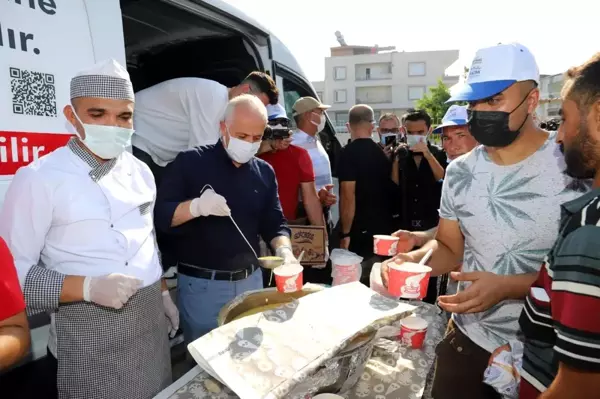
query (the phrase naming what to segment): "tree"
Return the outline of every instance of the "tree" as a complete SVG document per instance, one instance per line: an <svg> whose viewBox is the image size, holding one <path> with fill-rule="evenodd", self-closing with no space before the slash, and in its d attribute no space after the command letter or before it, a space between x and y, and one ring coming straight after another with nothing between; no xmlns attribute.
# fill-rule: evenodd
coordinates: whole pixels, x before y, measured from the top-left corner
<svg viewBox="0 0 600 399"><path fill-rule="evenodd" d="M446 101L450 98L450 94L449 90L443 82L439 78L437 86L430 88L428 93L422 98L416 102L417 107L428 112L432 119L433 124L439 124L451 104L446 104Z"/></svg>

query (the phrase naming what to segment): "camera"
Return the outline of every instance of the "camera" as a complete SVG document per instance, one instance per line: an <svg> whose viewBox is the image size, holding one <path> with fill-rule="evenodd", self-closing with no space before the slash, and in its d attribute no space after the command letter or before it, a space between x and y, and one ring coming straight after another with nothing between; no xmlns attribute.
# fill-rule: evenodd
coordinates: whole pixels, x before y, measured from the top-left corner
<svg viewBox="0 0 600 399"><path fill-rule="evenodd" d="M408 158L411 154L411 152L409 148L405 145L400 144L394 151L394 155L398 160L402 160Z"/></svg>
<svg viewBox="0 0 600 399"><path fill-rule="evenodd" d="M561 120L557 118L554 118L540 123L539 127L542 129L549 131L556 131L558 130L560 126Z"/></svg>
<svg viewBox="0 0 600 399"><path fill-rule="evenodd" d="M269 121L263 135L263 140L269 140L286 139L290 137L293 131L289 127L289 120L286 118L277 118Z"/></svg>

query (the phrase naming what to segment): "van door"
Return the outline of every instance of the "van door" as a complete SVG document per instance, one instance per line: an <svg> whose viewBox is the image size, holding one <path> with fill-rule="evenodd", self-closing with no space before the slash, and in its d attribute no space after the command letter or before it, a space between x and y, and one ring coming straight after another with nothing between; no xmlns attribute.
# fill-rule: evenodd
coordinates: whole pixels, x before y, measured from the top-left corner
<svg viewBox="0 0 600 399"><path fill-rule="evenodd" d="M302 77L288 68L274 61L274 67L276 78L276 82L283 96L282 101L293 126L296 127L292 116L293 112L292 107L297 100L302 97L307 96L318 98L311 84ZM335 135L335 130L328 116L327 121L324 129L319 134L322 144L328 154L330 160L333 177L337 177L336 166L338 157L341 150L341 146Z"/></svg>
<svg viewBox="0 0 600 399"><path fill-rule="evenodd" d="M210 22L234 31L243 36L245 40L245 44L250 53L255 57L258 69L270 74L271 71L269 34L258 26L258 24L250 20L238 10L221 1L211 0L161 0L166 3L176 6L184 10L201 16ZM128 2L133 0L122 0Z"/></svg>

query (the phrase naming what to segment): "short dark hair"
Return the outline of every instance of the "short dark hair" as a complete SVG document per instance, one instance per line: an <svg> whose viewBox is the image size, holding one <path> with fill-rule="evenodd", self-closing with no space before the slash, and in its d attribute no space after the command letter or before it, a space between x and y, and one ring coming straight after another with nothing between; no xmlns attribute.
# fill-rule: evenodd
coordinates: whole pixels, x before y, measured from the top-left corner
<svg viewBox="0 0 600 399"><path fill-rule="evenodd" d="M401 124L401 120L400 119L396 114L392 113L385 113L381 115L378 122L380 125L383 121L388 120L395 120L400 124Z"/></svg>
<svg viewBox="0 0 600 399"><path fill-rule="evenodd" d="M351 108L348 115L348 123L351 125L356 125L362 123L374 123L374 113L372 108L367 105L361 105L356 105Z"/></svg>
<svg viewBox="0 0 600 399"><path fill-rule="evenodd" d="M587 112L588 108L600 99L600 52L593 55L590 59L580 66L571 68L567 71L566 76L568 80L565 85L563 95L575 101L582 112Z"/></svg>
<svg viewBox="0 0 600 399"><path fill-rule="evenodd" d="M405 113L402 119L403 123L407 121L413 121L411 122L421 121L419 120L425 121L426 125L428 129L431 127L431 122L432 122L431 118L428 113L424 110L408 109L406 115Z"/></svg>
<svg viewBox="0 0 600 399"><path fill-rule="evenodd" d="M257 93L263 93L267 95L270 104L273 105L277 104L279 101L279 91L273 79L267 74L263 72L257 71L252 71L242 82L242 84L249 84L252 92Z"/></svg>

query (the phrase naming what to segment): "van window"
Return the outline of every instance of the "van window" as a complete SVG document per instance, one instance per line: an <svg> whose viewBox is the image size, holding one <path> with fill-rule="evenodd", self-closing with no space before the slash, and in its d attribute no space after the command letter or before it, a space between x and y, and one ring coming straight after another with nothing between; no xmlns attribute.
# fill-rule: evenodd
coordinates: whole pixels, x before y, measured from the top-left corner
<svg viewBox="0 0 600 399"><path fill-rule="evenodd" d="M280 67L276 69L278 77L283 81L283 88L284 106L292 127L296 128L295 122L293 118L293 104L300 98L306 96L316 96L311 88L300 79L295 77ZM341 149L340 144L336 137L331 123L326 123L325 127L319 135L322 143L329 156L332 168L333 176L337 175L335 166L338 154Z"/></svg>
<svg viewBox="0 0 600 399"><path fill-rule="evenodd" d="M292 81L284 78L283 80L284 96L284 106L293 126L296 127L295 122L293 118L293 105L299 98L312 95L309 91L303 88Z"/></svg>

